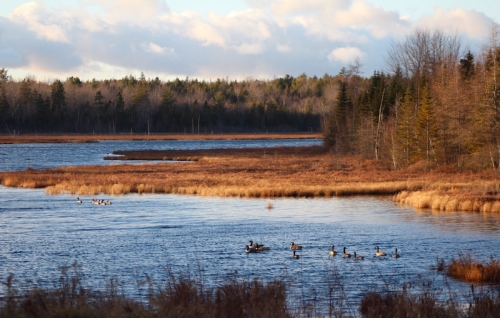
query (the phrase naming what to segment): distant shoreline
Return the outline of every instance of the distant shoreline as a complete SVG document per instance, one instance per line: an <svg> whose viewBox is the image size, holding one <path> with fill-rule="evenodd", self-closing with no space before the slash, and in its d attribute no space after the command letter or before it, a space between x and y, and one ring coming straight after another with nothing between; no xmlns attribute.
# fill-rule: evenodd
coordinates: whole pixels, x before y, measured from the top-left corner
<svg viewBox="0 0 500 318"><path fill-rule="evenodd" d="M39 143L87 143L98 142L104 140L121 140L125 141L140 140L261 140L284 139L322 139L322 133L244 133L202 134L127 134L122 134L46 134L6 135L0 135L0 144L16 144Z"/></svg>

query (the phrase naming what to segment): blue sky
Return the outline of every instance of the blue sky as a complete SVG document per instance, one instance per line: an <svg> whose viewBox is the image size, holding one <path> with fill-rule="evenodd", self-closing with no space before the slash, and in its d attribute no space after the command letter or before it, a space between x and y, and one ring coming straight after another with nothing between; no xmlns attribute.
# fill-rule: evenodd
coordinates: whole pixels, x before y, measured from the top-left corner
<svg viewBox="0 0 500 318"><path fill-rule="evenodd" d="M126 75L145 73L147 77L159 77L164 80L186 77L204 79L224 78L239 79L251 78L268 79L287 74L294 76L302 74L321 76L326 73L335 74L358 58L363 64L362 72L368 77L375 70L385 70L385 54L391 42L411 32L417 27L436 28L459 35L464 43L477 53L487 40L492 24L500 21L500 6L491 1L435 1L423 0L416 2L385 0L210 0L64 0L4 0L0 8L0 68L5 67L16 80L31 75L41 80L78 76L83 79L99 78L121 78Z"/></svg>

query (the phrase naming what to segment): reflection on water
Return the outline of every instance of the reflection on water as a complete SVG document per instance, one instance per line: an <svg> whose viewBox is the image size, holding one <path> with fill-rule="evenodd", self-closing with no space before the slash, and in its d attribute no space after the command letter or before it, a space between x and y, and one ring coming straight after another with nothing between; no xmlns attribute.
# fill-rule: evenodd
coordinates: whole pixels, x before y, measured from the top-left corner
<svg viewBox="0 0 500 318"><path fill-rule="evenodd" d="M165 278L167 269L201 274L205 282L211 284L232 277L272 279L283 278L293 286L292 293L304 293L308 299L324 299L334 271L345 283L346 293L353 299L359 299L363 293L373 288L383 288L387 282L398 284L418 279L418 274L430 274L429 268L440 258L450 259L461 253L470 253L479 260L488 260L491 255L500 255L500 223L497 217L474 214L452 213L438 215L430 211L414 212L412 208L395 206L391 200L368 198L292 199L265 200L261 199L215 198L169 195L129 195L110 198L114 204L107 206L96 206L91 204L92 197L80 197L84 202L78 206L75 197L67 195L49 196L41 190L12 189L0 186L0 276L3 280L9 273L15 273L18 278L48 284L59 275L58 266L72 264L75 260L81 265L88 285L101 289L111 276L123 282L125 290L134 291L136 281L148 275L159 283ZM354 251L366 257L362 263L328 255L332 243L339 252L345 245L350 253ZM259 254L246 254L244 248L250 239L269 246L272 250ZM389 254L397 248L402 257L398 259L374 257L376 245ZM291 241L304 246L299 260L293 260L289 246ZM269 202L275 207L270 210L266 209Z"/></svg>

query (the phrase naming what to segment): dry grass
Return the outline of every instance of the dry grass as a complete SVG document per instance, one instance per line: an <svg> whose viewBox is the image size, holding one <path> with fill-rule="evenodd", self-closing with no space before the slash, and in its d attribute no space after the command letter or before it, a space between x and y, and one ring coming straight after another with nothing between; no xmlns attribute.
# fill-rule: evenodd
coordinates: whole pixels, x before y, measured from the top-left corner
<svg viewBox="0 0 500 318"><path fill-rule="evenodd" d="M83 135L79 134L51 135L52 134L24 135L0 135L0 144L42 143L79 143L96 142L100 140L245 140L268 139L321 139L322 135L318 133L242 133L240 134L149 134L97 134L99 135L89 134Z"/></svg>
<svg viewBox="0 0 500 318"><path fill-rule="evenodd" d="M11 274L4 283L7 291L6 298L0 298L0 318L17 317L139 317L147 318L160 317L291 317L287 305L286 286L284 282L277 280L265 283L259 280L245 281L230 280L220 286L213 288L207 288L201 283L182 276L170 276L165 286L154 286L149 279L140 283L149 287L143 301L128 297L118 291L120 286L119 282L115 279L110 280L105 291L97 292L83 285L82 276L78 271L70 272L67 268L63 268L59 281L54 283L54 287L46 289L38 288L27 289L23 288L27 292L21 292L15 285L15 281Z"/></svg>
<svg viewBox="0 0 500 318"><path fill-rule="evenodd" d="M489 263L483 264L477 261L473 260L471 256L464 256L457 259L453 259L447 267L446 274L451 277L469 282L484 283L489 283L500 284L500 263L492 259Z"/></svg>
<svg viewBox="0 0 500 318"><path fill-rule="evenodd" d="M430 208L442 211L472 211L490 213L500 213L500 175L494 171L475 173L431 170L416 172L412 169L394 171L375 161L364 161L354 157L338 157L325 151L321 146L311 147L290 147L247 149L222 149L187 151L170 151L116 152L129 159L197 158L195 162L129 165L125 164L114 164L107 166L63 167L63 168L0 173L0 184L12 187L45 188L47 193L53 194L66 193L81 195L144 193L166 193L208 196L262 198L291 197L323 197L365 195L393 195L394 201L420 208Z"/></svg>

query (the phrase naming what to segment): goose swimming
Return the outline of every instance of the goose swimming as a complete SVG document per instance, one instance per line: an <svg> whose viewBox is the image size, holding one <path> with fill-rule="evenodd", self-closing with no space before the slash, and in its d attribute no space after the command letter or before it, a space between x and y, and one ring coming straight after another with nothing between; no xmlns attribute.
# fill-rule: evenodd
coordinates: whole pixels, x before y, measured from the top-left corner
<svg viewBox="0 0 500 318"><path fill-rule="evenodd" d="M351 254L347 253L346 252L346 247L344 247L343 252L343 253L342 257L345 258L350 258L351 256Z"/></svg>
<svg viewBox="0 0 500 318"><path fill-rule="evenodd" d="M393 258L399 258L400 256L397 251L397 248L395 248L395 253L393 254L392 255Z"/></svg>
<svg viewBox="0 0 500 318"><path fill-rule="evenodd" d="M301 250L302 248L303 247L299 245L295 245L294 242L291 242L290 247L291 250Z"/></svg>
<svg viewBox="0 0 500 318"><path fill-rule="evenodd" d="M376 256L378 257L382 256L386 256L387 254L385 252L381 251L379 251L379 247L377 246L375 247L376 251Z"/></svg>
<svg viewBox="0 0 500 318"><path fill-rule="evenodd" d="M337 253L334 249L334 245L332 245L330 252L329 250L329 255L332 256L338 255L337 254Z"/></svg>
<svg viewBox="0 0 500 318"><path fill-rule="evenodd" d="M297 253L296 255L296 251L294 249L293 252L292 258L297 259L301 258L300 257Z"/></svg>
<svg viewBox="0 0 500 318"><path fill-rule="evenodd" d="M363 260L364 258L365 257L358 255L357 257L355 250L354 252L354 260Z"/></svg>

